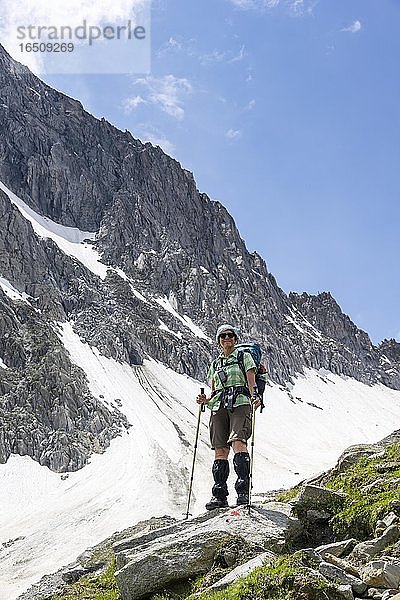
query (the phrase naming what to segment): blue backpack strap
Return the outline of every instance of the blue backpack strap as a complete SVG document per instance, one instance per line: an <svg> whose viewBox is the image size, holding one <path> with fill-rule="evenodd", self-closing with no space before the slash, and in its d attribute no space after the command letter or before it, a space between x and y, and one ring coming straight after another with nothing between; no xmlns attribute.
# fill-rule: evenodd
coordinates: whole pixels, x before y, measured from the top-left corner
<svg viewBox="0 0 400 600"><path fill-rule="evenodd" d="M260 378L261 373L260 372L260 367L258 367L255 375L256 383L258 389L259 395L261 401L261 405L260 414L265 407L263 400L263 396L265 388L265 381ZM257 366L257 362L250 348L243 348L238 351L238 363L245 377L246 383L247 386L247 375L245 370L244 361L244 352L249 352ZM256 358L261 358L261 349L258 343L257 345L257 355L259 352L259 356Z"/></svg>
<svg viewBox="0 0 400 600"><path fill-rule="evenodd" d="M237 356L237 358L239 366L243 373L245 380L247 386L247 376L244 364L244 352L243 350L239 350Z"/></svg>

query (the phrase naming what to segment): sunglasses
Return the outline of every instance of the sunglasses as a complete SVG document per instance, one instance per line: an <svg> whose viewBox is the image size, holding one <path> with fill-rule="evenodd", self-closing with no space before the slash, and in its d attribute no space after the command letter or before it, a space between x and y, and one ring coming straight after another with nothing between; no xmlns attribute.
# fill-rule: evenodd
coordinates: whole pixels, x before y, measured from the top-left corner
<svg viewBox="0 0 400 600"><path fill-rule="evenodd" d="M235 334L232 332L229 332L225 333L221 333L219 337L223 339L231 339L235 337Z"/></svg>

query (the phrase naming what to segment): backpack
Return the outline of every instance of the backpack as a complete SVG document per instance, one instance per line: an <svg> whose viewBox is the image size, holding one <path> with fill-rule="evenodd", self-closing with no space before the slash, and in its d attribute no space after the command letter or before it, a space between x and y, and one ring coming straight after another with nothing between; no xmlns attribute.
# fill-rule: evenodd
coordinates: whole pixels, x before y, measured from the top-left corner
<svg viewBox="0 0 400 600"><path fill-rule="evenodd" d="M260 345L254 341L246 343L242 343L235 346L238 351L238 363L246 379L246 373L244 363L244 352L249 352L251 355L257 367L256 375L255 379L258 391L262 402L262 399L266 385L266 368L261 362L262 353ZM263 401L261 407L261 412L264 407Z"/></svg>

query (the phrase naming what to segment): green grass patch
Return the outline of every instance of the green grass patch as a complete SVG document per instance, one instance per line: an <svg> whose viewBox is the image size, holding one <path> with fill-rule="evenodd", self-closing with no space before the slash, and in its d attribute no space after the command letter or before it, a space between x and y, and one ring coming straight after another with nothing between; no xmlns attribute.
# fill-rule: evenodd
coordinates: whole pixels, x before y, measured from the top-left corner
<svg viewBox="0 0 400 600"><path fill-rule="evenodd" d="M298 494L300 490L299 485L279 493L275 496L275 501L278 502L287 503L294 499Z"/></svg>
<svg viewBox="0 0 400 600"><path fill-rule="evenodd" d="M114 558L105 572L98 576L84 576L76 583L71 585L66 593L62 595L55 595L50 600L121 600L121 596L115 579L116 565Z"/></svg>
<svg viewBox="0 0 400 600"><path fill-rule="evenodd" d="M246 577L241 579L227 589L212 593L206 592L200 596L200 600L326 600L335 600L340 598L335 585L321 580L313 571L303 565L301 557L284 555L278 558L268 565L256 569Z"/></svg>
<svg viewBox="0 0 400 600"><path fill-rule="evenodd" d="M395 465L400 459L399 444L393 444L386 449L383 457L371 458L366 457L361 459L347 470L329 481L326 486L334 490L344 492L346 496L344 506L336 512L331 523L336 534L344 537L351 536L363 540L373 535L376 521L393 509L392 503L400 498L400 465ZM376 484L365 490L371 484Z"/></svg>

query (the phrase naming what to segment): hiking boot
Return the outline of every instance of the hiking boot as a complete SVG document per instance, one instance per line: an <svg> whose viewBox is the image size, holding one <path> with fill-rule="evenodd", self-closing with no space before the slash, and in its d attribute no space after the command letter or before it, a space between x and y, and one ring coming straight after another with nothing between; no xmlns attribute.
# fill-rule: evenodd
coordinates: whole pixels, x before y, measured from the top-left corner
<svg viewBox="0 0 400 600"><path fill-rule="evenodd" d="M248 505L249 501L249 497L247 493L246 495L245 493L243 494L239 494L237 498L237 502L236 505L239 506L244 505Z"/></svg>
<svg viewBox="0 0 400 600"><path fill-rule="evenodd" d="M249 490L250 462L250 457L248 452L239 452L234 455L233 464L234 462L234 468L237 475L238 476L235 485L235 489L238 495L237 501L237 505L243 505L248 504L249 500Z"/></svg>
<svg viewBox="0 0 400 600"><path fill-rule="evenodd" d="M229 474L229 464L228 460L216 459L213 464L212 471L213 477L215 482L212 489L212 498L206 505L206 510L213 510L216 508L228 507L227 498L228 494L227 483L226 484Z"/></svg>
<svg viewBox="0 0 400 600"><path fill-rule="evenodd" d="M228 507L228 503L226 497L222 499L218 499L217 497L213 496L212 496L211 500L205 505L206 509L210 511L215 509Z"/></svg>

